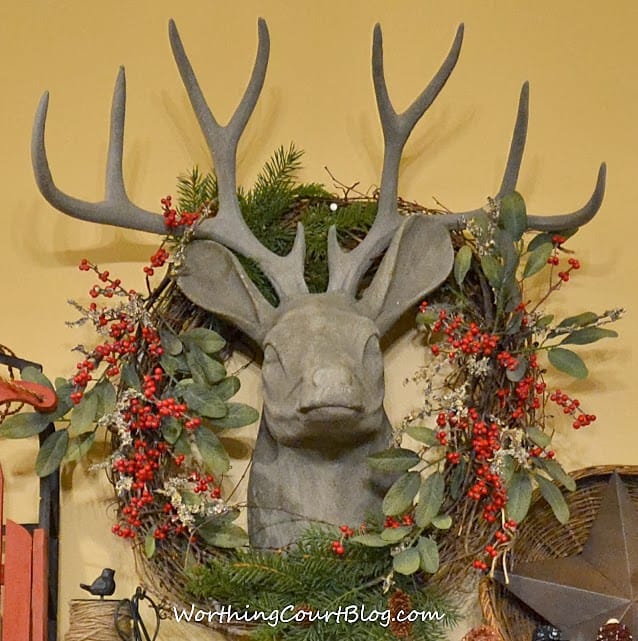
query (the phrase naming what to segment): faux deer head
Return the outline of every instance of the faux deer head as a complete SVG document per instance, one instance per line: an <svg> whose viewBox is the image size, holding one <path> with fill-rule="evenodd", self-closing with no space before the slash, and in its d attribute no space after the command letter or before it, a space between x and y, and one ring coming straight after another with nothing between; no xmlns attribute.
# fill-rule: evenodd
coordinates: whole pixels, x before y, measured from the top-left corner
<svg viewBox="0 0 638 641"><path fill-rule="evenodd" d="M441 91L457 62L464 28L460 26L447 57L429 84L404 113L398 115L391 104L384 77L381 29L375 26L372 51L372 73L385 144L377 217L367 236L353 251L340 248L334 227L328 232L329 285L325 293L310 294L304 279L304 230L299 224L292 252L283 257L270 252L253 236L242 217L237 196L236 159L238 142L262 90L269 53L269 36L265 21L258 21L259 45L252 75L239 106L226 126L220 126L208 107L173 22L168 27L174 57L213 159L218 181L219 209L215 217L201 220L187 249L178 285L194 303L233 322L261 346L264 354L262 374L264 406L249 482L249 535L254 546L280 547L292 541L309 522L358 523L378 507L386 487L373 476L365 461L368 454L389 446L391 429L383 408L384 376L379 340L401 314L444 281L453 266L453 252L449 231L484 210L433 217L402 217L397 210L399 166L403 148L414 126ZM53 182L43 140L49 96L45 94L36 113L32 150L35 175L42 194L53 206L75 218L161 234L166 233L162 216L136 207L127 197L121 172L125 107L125 77L122 69L115 83L104 202L87 203L62 193ZM528 116L528 86L523 85L512 141L497 200L515 190L525 142ZM601 165L596 186L588 203L577 212L556 216L528 216L529 227L539 230L556 230L581 226L595 216L604 195L605 165ZM249 279L234 254L252 257L270 280L281 302L273 307ZM386 252L369 287L358 297L359 282L373 261Z"/></svg>

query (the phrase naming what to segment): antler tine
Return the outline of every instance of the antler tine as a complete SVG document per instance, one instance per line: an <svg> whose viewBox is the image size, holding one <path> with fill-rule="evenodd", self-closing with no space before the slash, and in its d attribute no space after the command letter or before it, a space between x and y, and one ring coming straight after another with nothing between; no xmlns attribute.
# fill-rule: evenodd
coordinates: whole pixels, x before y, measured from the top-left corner
<svg viewBox="0 0 638 641"><path fill-rule="evenodd" d="M360 279L374 258L386 248L393 234L400 225L402 218L397 210L399 166L403 149L413 128L436 98L448 79L457 62L462 43L464 28L463 24L459 25L454 41L448 54L438 71L424 90L402 114L397 114L390 100L384 75L382 32L379 24L374 27L372 54L372 71L377 104L383 131L385 148L377 215L373 224L365 239L358 247L346 253L339 246L334 228L330 230L328 241L330 274L329 290L338 289L354 293Z"/></svg>
<svg viewBox="0 0 638 641"><path fill-rule="evenodd" d="M558 231L581 226L590 221L599 210L604 196L606 177L606 164L602 163L599 170L595 187L590 199L582 208L570 213L547 216L541 215L528 215L528 228L543 231ZM516 189L518 178L526 141L529 112L529 83L525 82L522 87L519 100L518 111L507 161L501 185L495 197L496 201ZM441 220L447 227L452 228L464 224L474 216L485 213L483 207L469 211L445 215Z"/></svg>
<svg viewBox="0 0 638 641"><path fill-rule="evenodd" d="M59 210L73 217L92 222L101 223L159 234L165 234L164 220L161 215L139 208L130 201L125 190L122 172L122 156L125 113L126 86L124 69L120 67L115 86L112 103L105 187L105 200L94 203L81 200L68 195L60 190L54 183L47 156L45 142L45 132L49 98L48 91L44 94L38 106L35 117L32 140L32 161L36 182L41 193L50 204Z"/></svg>
<svg viewBox="0 0 638 641"><path fill-rule="evenodd" d="M606 182L606 163L602 162L600 166L597 176L595 187L589 200L583 207L570 213L565 214L545 215L528 215L528 227L540 231L558 231L572 229L582 226L592 220L599 210L604 198Z"/></svg>
<svg viewBox="0 0 638 641"><path fill-rule="evenodd" d="M236 110L226 126L219 125L207 103L186 53L174 21L169 22L169 36L174 57L192 106L211 153L217 177L219 200L219 209L215 218L203 220L196 231L197 237L215 240L247 257L254 259L271 281L280 298L308 291L303 275L305 244L302 224L298 225L296 238L291 252L283 258L265 248L254 236L244 221L237 196L236 161L238 143L256 104L263 86L268 62L270 43L266 21L258 19L258 47L254 67L246 90Z"/></svg>

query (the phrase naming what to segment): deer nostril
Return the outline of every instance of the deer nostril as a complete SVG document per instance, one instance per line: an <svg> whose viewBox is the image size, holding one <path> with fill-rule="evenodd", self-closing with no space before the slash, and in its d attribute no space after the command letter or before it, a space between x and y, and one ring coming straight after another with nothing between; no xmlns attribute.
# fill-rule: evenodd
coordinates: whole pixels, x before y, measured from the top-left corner
<svg viewBox="0 0 638 641"><path fill-rule="evenodd" d="M315 386L319 388L323 388L339 386L352 386L352 375L346 368L319 368L313 372L312 381Z"/></svg>

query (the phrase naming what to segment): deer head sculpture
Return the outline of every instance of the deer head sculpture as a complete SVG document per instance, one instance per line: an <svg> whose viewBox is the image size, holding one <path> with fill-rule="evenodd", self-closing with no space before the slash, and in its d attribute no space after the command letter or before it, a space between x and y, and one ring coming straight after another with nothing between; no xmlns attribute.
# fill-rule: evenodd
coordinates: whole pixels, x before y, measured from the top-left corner
<svg viewBox="0 0 638 641"><path fill-rule="evenodd" d="M290 543L309 522L358 523L378 507L386 487L367 467L366 456L389 445L392 430L383 408L384 374L379 339L405 311L446 279L454 262L449 230L484 210L480 209L437 217L402 217L397 210L399 163L410 132L440 92L457 62L464 29L460 25L449 53L432 80L404 113L395 113L385 84L381 29L375 26L372 51L372 74L385 144L377 217L367 236L356 249L345 251L339 246L334 226L328 236L329 285L325 293L310 294L304 280L304 230L299 224L294 245L288 256L277 256L259 243L244 222L237 197L236 160L238 142L262 90L269 53L269 36L265 21L258 20L259 43L253 72L242 100L226 127L219 125L206 103L173 21L169 27L170 40L177 66L211 153L218 180L219 210L215 217L201 220L185 253L184 267L177 284L194 303L231 321L259 344L264 353L262 374L264 405L249 481L249 533L253 546L278 547ZM123 133L125 110L125 76L120 69L114 92L104 201L90 204L60 192L52 179L44 143L48 95L44 94L36 115L32 147L34 171L40 191L52 205L68 215L88 221L162 234L166 231L161 215L138 208L127 197L122 174ZM515 190L526 137L528 110L528 86L523 85L509 154L497 199ZM597 213L604 194L605 168L602 164L590 202L576 212L555 216L528 216L529 227L539 230L557 230L584 225ZM281 303L274 308L247 277L234 253L253 258L272 283ZM375 258L386 252L370 286L357 298L358 283Z"/></svg>

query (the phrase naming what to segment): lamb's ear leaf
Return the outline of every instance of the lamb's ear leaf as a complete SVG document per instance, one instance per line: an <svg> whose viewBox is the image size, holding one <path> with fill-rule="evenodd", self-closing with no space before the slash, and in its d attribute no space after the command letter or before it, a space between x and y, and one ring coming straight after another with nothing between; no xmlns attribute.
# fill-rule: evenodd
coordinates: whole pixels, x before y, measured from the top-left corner
<svg viewBox="0 0 638 641"><path fill-rule="evenodd" d="M274 320L275 310L265 298L248 276L236 257L227 249L218 243L207 240L195 240L185 248L184 266L178 277L178 285L183 292L193 303L226 319L235 325L260 344Z"/></svg>
<svg viewBox="0 0 638 641"><path fill-rule="evenodd" d="M370 286L364 291L356 306L362 314L374 321L383 335L406 310L418 302L427 294L435 289L446 279L453 267L454 253L448 230L439 222L434 219L423 216L410 216L402 225L395 235Z"/></svg>

